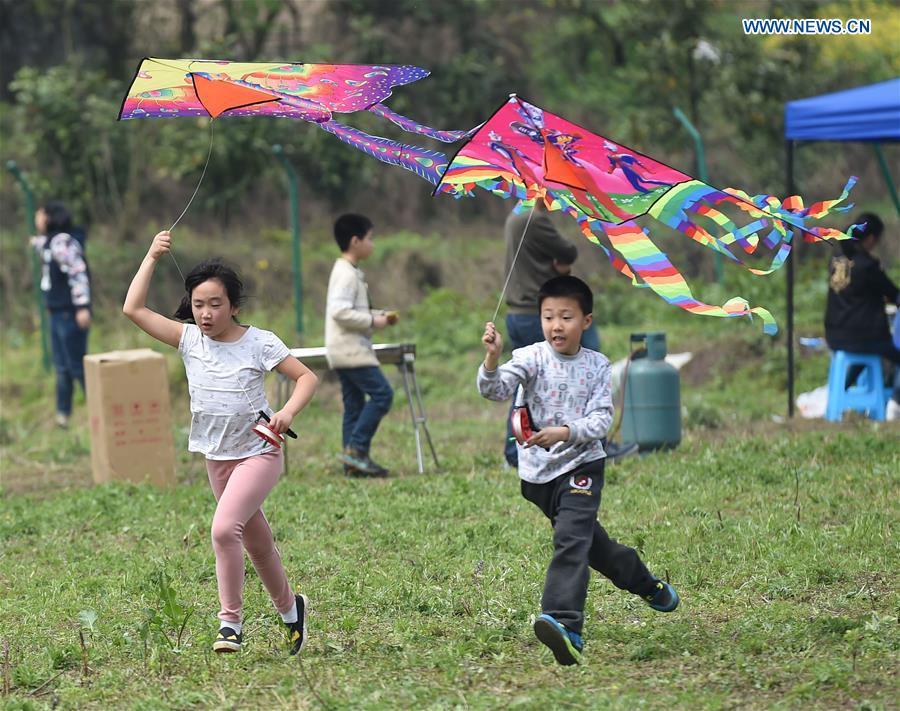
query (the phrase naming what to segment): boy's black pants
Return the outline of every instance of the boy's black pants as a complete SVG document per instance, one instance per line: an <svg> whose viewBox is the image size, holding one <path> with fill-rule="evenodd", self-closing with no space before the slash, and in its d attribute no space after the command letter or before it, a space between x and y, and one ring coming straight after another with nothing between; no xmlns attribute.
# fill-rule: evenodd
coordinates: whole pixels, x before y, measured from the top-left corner
<svg viewBox="0 0 900 711"><path fill-rule="evenodd" d="M521 481L521 490L524 497L536 505L551 521L553 528L554 554L547 570L542 601L542 612L551 615L570 630L580 634L582 630L590 567L607 577L619 588L640 595L651 594L655 585L655 580L635 551L611 538L597 520L604 477L605 458L584 464L544 485Z"/></svg>

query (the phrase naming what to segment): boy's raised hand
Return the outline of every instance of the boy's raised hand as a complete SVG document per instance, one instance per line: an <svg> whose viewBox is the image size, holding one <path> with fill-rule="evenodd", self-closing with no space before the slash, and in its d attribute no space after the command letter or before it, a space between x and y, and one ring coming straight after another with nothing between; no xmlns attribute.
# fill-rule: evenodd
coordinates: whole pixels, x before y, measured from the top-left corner
<svg viewBox="0 0 900 711"><path fill-rule="evenodd" d="M148 251L148 255L152 258L157 260L167 253L171 251L171 234L167 229L156 234Z"/></svg>
<svg viewBox="0 0 900 711"><path fill-rule="evenodd" d="M493 322L486 322L482 342L485 346L486 354L484 362L485 366L488 370L495 370L498 364L500 356L502 352L503 344L502 337L500 333L496 328Z"/></svg>

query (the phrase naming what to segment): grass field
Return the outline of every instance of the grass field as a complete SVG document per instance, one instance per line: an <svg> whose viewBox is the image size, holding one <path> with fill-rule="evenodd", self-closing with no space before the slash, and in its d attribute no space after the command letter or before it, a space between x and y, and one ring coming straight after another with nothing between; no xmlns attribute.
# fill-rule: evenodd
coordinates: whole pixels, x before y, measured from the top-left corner
<svg viewBox="0 0 900 711"><path fill-rule="evenodd" d="M89 442L81 400L68 433L51 428L52 384L41 371L35 335L9 329L2 347L4 412L0 418L0 677L4 709L394 708L710 708L897 709L900 652L897 533L900 486L900 427L856 420L840 425L772 420L784 412L783 350L756 325L684 316L644 295L632 302L612 288L603 307L619 317L603 319L603 348L615 358L627 354L629 331L664 327L672 350L693 350L696 359L682 372L685 440L677 451L627 460L608 470L600 517L613 535L638 549L653 570L676 585L684 603L673 615L660 615L598 576L592 577L586 612L586 665L560 669L531 633L551 548L550 528L538 511L519 496L517 475L500 464L504 407L481 401L474 389L480 330L496 296L452 284L432 290L406 311L396 339L416 339L424 396L442 467L417 475L410 427L401 394L377 438L374 455L398 473L386 482L344 480L337 465L339 389L326 377L314 402L295 422L302 439L292 447L290 469L265 505L291 579L311 599L311 640L299 659L286 657L281 624L252 568L245 584L245 652L224 658L211 653L217 603L209 524L214 509L202 461L185 452L187 403L181 362L169 351L179 486L169 491L133 485L90 486ZM150 345L109 310L92 334L92 351ZM828 359L809 355L798 363L799 392L824 382ZM260 308L247 319L285 334L291 328L287 310ZM397 257L424 244L440 255L441 246L408 234L379 244ZM814 334L816 299L808 293L800 298L799 325ZM307 330L318 335L322 326L311 305ZM477 244L467 247L473 260L482 258Z"/></svg>

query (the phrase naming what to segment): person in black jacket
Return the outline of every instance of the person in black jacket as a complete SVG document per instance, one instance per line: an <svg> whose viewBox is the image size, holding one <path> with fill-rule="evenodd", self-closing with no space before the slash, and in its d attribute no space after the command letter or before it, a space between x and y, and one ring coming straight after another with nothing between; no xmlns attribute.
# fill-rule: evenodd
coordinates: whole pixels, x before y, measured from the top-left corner
<svg viewBox="0 0 900 711"><path fill-rule="evenodd" d="M56 376L56 424L61 427L67 427L72 408L72 400L75 380L84 387L83 358L87 350L88 333L91 322L91 292L90 275L84 253L84 232L73 227L71 215L63 202L49 201L35 213L35 226L39 236L31 240L41 256L42 266L41 287L50 318L51 346Z"/></svg>
<svg viewBox="0 0 900 711"><path fill-rule="evenodd" d="M900 406L900 351L893 345L885 307L885 303L900 303L900 291L883 270L879 261L872 253L879 241L884 229L883 221L876 215L864 212L847 231L856 239L839 241L829 264L829 285L825 316L825 336L829 347L834 350L880 355L894 364L895 382L889 414L893 416Z"/></svg>

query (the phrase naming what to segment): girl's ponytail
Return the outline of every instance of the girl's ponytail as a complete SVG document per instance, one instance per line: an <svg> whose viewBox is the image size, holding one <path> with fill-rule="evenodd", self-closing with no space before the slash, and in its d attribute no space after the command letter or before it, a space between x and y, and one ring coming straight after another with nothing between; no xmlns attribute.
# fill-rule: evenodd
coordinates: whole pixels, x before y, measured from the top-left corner
<svg viewBox="0 0 900 711"><path fill-rule="evenodd" d="M189 293L182 298L182 301L172 316L178 320L189 323L194 323L191 305L191 297Z"/></svg>

